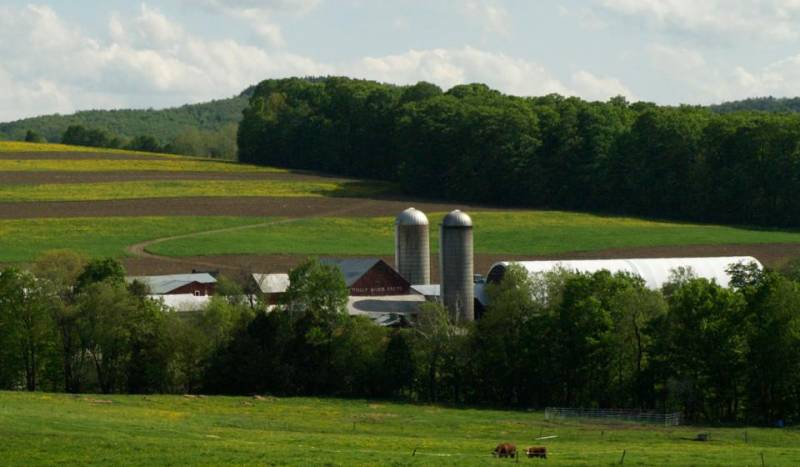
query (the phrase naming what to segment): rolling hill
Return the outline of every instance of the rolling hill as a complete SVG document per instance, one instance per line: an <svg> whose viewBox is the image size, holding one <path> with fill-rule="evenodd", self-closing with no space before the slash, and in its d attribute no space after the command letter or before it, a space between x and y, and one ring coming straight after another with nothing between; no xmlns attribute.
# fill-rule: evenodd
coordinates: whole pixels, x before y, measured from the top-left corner
<svg viewBox="0 0 800 467"><path fill-rule="evenodd" d="M158 110L147 109L90 110L67 115L56 114L24 119L0 124L0 140L24 140L29 129L50 142L60 142L62 135L68 127L77 125L102 131L124 143L138 136L151 136L162 146L173 147L173 152L201 156L213 155L229 159L235 159L236 143L236 129L254 88L248 88L237 96L208 102Z"/></svg>
<svg viewBox="0 0 800 467"><path fill-rule="evenodd" d="M505 210L490 206L435 201L400 196L393 184L199 158L48 144L0 142L0 264L28 263L46 250L68 248L92 257L113 256L121 259L130 272L139 274L184 272L196 267L233 271L256 269L265 272L285 271L309 256L377 256L392 260L394 215L412 205L428 213L434 226L448 210L457 208L467 210L475 220L476 271L485 272L495 261L512 259L555 258L751 255L774 267L800 254L800 233L790 230L767 230L705 224L681 223L560 211L532 210ZM432 230L432 245L435 253L438 236Z"/></svg>

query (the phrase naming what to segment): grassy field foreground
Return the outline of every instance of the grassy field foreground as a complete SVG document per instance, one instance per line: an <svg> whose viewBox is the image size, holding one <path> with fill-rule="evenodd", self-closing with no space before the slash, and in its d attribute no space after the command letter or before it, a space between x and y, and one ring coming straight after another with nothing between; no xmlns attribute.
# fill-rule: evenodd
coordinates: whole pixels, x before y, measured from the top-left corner
<svg viewBox="0 0 800 467"><path fill-rule="evenodd" d="M544 445L549 451L548 465L617 465L625 450L625 465L761 465L762 453L767 465L796 465L800 463L800 432L794 429L716 428L688 427L668 428L621 423L547 422L542 413L446 408L431 406L334 399L166 396L111 396L0 392L0 465L220 465L482 465L514 461L492 459L490 452L498 442L511 441L519 446ZM710 431L713 440L703 443L690 440L700 431ZM539 465L541 461L522 458L519 463ZM534 441L537 436L558 436L544 441Z"/></svg>

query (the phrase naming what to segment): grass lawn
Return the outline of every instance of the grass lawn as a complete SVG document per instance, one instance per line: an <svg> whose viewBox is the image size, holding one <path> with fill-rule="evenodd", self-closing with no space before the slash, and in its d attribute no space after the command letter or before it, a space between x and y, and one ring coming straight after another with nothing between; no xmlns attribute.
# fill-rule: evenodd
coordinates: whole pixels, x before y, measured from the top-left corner
<svg viewBox="0 0 800 467"><path fill-rule="evenodd" d="M154 238L263 222L268 220L264 218L220 217L131 217L115 218L32 219L14 220L0 220L0 262L14 263L32 261L44 251L55 249L71 249L93 257L119 257L124 255L124 248L129 245Z"/></svg>
<svg viewBox="0 0 800 467"><path fill-rule="evenodd" d="M637 219L551 211L481 212L469 213L474 217L475 253L519 255L534 255L628 247L773 243L787 243L800 242L800 232L757 230L730 227L649 221ZM200 236L156 244L148 249L154 253L170 256L191 256L201 254L238 254L249 253L270 254L274 253L380 255L391 254L394 250L394 219L390 217L374 218L336 218L300 220L295 222L239 231ZM430 214L432 250L438 251L438 225L444 213Z"/></svg>
<svg viewBox="0 0 800 467"><path fill-rule="evenodd" d="M493 459L490 452L498 442L513 442L519 447L542 445L549 449L548 465L617 465L625 450L625 465L761 465L762 452L767 466L800 464L800 432L794 429L724 428L685 427L669 428L628 424L545 420L542 413L448 408L433 406L337 399L221 397L61 395L57 394L0 392L0 462L4 465L443 465L464 466L515 463L508 459ZM711 441L703 443L690 440L703 431L711 432ZM542 465L540 460L522 458L519 464ZM534 439L540 435L558 437L540 442Z"/></svg>
<svg viewBox="0 0 800 467"><path fill-rule="evenodd" d="M170 198L200 196L238 197L247 196L296 197L331 196L366 197L386 192L391 185L366 182L319 182L280 180L173 180L171 181L138 181L91 183L41 184L33 185L12 185L0 186L0 201L10 202L61 201L81 201L158 198Z"/></svg>
<svg viewBox="0 0 800 467"><path fill-rule="evenodd" d="M233 172L284 173L289 172L284 169L265 167L222 161L215 161L182 157L178 158L146 160L72 159L65 158L59 159L0 159L0 171L31 171L44 172L48 171L91 172L126 171L176 171L199 172L220 172L229 173Z"/></svg>

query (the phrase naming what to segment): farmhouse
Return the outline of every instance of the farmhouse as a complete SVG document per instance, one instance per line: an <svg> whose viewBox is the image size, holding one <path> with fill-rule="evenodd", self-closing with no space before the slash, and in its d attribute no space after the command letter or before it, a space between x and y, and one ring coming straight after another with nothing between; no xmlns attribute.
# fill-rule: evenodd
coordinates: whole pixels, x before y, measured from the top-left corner
<svg viewBox="0 0 800 467"><path fill-rule="evenodd" d="M284 273L264 274L255 273L250 276L261 294L266 304L271 305L277 304L288 288L290 284L289 275Z"/></svg>

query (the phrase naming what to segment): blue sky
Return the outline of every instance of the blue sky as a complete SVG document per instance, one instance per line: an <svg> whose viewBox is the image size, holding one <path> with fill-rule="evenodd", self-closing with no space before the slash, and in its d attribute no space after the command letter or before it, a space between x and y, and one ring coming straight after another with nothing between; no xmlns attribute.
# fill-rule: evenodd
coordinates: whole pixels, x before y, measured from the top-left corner
<svg viewBox="0 0 800 467"><path fill-rule="evenodd" d="M115 0L41 1L2 0L0 14L0 122L41 114L96 108L157 108L230 96L261 79L300 75L338 74L404 84L426 79L446 88L465 82L484 82L504 92L523 95L540 95L552 92L604 100L615 95L665 104L694 103L704 104L761 95L790 96L800 95L800 0L370 0L175 0L140 2Z"/></svg>

